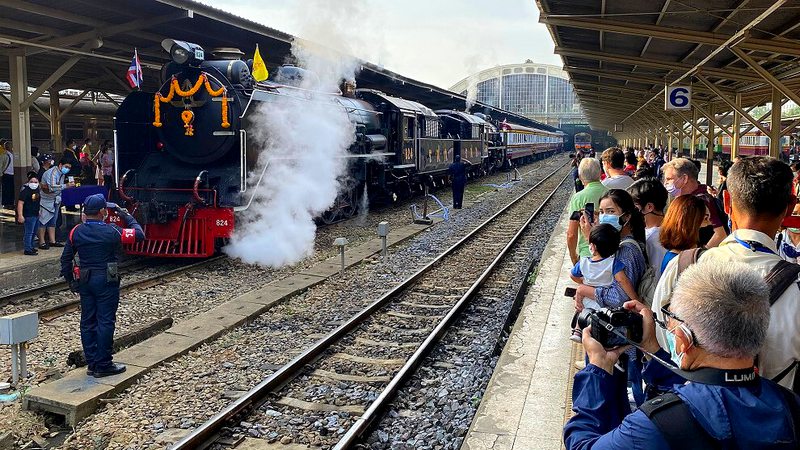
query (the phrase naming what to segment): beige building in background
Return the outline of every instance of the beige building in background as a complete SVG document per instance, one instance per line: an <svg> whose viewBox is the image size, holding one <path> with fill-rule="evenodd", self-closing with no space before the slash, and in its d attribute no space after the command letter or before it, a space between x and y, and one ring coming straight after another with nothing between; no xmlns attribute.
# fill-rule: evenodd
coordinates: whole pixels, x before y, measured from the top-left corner
<svg viewBox="0 0 800 450"><path fill-rule="evenodd" d="M450 90L466 96L470 88L478 90L475 100L500 108L523 115L537 121L558 127L563 124L586 123L585 117L565 71L556 65L538 64L528 59L524 64L503 65L484 70L470 76L453 85Z"/></svg>

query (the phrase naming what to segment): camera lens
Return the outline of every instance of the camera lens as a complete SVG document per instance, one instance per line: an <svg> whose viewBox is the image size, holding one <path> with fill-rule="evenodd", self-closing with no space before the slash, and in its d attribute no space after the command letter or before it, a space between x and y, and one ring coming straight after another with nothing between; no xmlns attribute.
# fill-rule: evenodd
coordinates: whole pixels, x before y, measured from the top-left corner
<svg viewBox="0 0 800 450"><path fill-rule="evenodd" d="M584 308L579 314L577 320L577 324L580 329L583 329L588 326L591 325L592 321L591 317L595 312L595 310L590 308Z"/></svg>

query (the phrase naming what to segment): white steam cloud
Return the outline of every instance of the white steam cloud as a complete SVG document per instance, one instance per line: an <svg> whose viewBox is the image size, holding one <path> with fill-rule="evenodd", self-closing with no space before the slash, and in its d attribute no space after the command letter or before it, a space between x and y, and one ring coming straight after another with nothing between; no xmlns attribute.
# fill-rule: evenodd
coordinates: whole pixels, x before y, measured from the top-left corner
<svg viewBox="0 0 800 450"><path fill-rule="evenodd" d="M318 79L304 79L300 90L290 96L282 96L264 104L254 113L253 122L257 125L250 130L248 138L261 148L258 167L250 174L250 189L256 189L249 209L239 216L235 234L224 252L248 263L277 267L293 264L312 254L316 230L314 220L333 204L340 189L346 184L347 151L354 139L354 126L343 109L327 95L314 92L336 92L341 79L353 79L360 64L353 56L360 41L358 22L365 20L361 11L367 10L359 1L349 2L346 8L339 3L321 0L305 1L296 14L306 29L298 34L306 39L294 41L292 49L297 65L315 73ZM254 186L266 165L266 170L260 185Z"/></svg>

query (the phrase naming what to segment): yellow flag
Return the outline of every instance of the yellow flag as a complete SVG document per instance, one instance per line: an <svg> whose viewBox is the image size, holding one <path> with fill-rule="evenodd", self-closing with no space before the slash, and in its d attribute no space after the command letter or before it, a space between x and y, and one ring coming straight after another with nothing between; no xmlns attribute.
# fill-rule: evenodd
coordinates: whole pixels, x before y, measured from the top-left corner
<svg viewBox="0 0 800 450"><path fill-rule="evenodd" d="M252 75L258 82L263 81L267 79L269 75L268 71L259 51L258 44L256 46L253 62L253 68Z"/></svg>

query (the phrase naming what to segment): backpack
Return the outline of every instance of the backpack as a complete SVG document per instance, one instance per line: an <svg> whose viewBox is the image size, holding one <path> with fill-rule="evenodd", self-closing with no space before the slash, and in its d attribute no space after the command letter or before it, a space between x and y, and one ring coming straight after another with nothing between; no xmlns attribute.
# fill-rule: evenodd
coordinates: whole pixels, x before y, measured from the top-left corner
<svg viewBox="0 0 800 450"><path fill-rule="evenodd" d="M657 284L657 280L655 272L651 266L645 261L645 270L640 279L636 287L637 289L637 293L644 304L649 307L652 305L654 294ZM633 242L644 256L645 254L640 245L639 242L632 238L627 237L622 240L621 244L628 242Z"/></svg>
<svg viewBox="0 0 800 450"><path fill-rule="evenodd" d="M642 404L640 410L656 425L671 449L692 450L710 450L723 448L720 441L713 438L698 422L683 399L673 392L668 392ZM792 418L795 443L800 443L800 409L797 402L797 397L792 391L776 384L788 405Z"/></svg>
<svg viewBox="0 0 800 450"><path fill-rule="evenodd" d="M800 275L800 265L791 263L782 259L764 276L764 280L768 285L770 290L769 299L770 308L775 303L792 284L798 283L799 288L798 276ZM692 264L694 264L707 249L702 248L697 248L681 251L678 256L677 276L680 277L681 273ZM772 379L773 382L778 383L794 369L800 365L800 361L795 361ZM796 373L793 384L792 389L795 393L800 393L800 373Z"/></svg>

